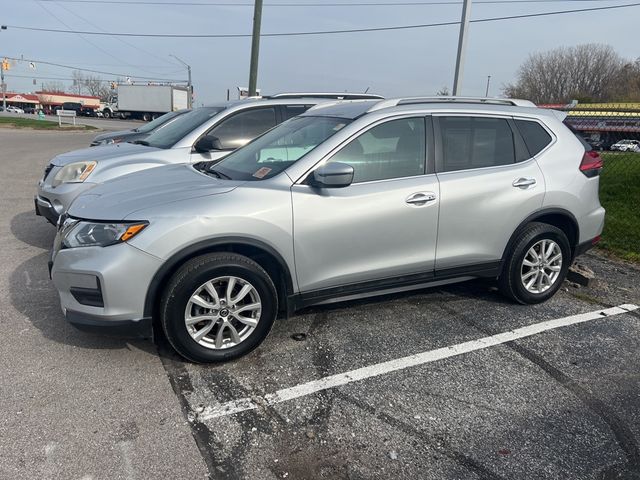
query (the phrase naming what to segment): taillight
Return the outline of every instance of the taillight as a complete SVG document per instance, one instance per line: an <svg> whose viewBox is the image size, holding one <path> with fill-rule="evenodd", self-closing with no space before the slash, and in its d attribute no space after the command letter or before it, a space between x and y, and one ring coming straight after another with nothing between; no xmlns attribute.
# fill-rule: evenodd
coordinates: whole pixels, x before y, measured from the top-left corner
<svg viewBox="0 0 640 480"><path fill-rule="evenodd" d="M603 167L603 161L599 154L595 151L591 150L584 153L580 166L580 170L585 176L589 177L593 177L598 175Z"/></svg>

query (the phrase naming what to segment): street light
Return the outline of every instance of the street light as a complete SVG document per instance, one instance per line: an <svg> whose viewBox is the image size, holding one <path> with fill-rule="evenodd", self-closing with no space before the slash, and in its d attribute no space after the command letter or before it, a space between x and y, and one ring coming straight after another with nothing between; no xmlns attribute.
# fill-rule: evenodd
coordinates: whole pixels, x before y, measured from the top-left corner
<svg viewBox="0 0 640 480"><path fill-rule="evenodd" d="M188 74L188 85L189 95L188 104L188 108L192 108L193 92L192 82L191 69L190 65L189 65L178 57L172 54L168 55L174 58L177 60L187 68Z"/></svg>

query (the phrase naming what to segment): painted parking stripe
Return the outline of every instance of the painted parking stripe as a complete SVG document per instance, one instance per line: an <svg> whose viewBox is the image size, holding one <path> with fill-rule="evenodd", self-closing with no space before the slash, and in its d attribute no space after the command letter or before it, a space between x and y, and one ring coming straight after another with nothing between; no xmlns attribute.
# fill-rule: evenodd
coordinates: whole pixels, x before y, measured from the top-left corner
<svg viewBox="0 0 640 480"><path fill-rule="evenodd" d="M368 366L342 373L329 376L288 388L279 390L274 393L261 396L246 397L213 406L206 407L198 416L199 421L205 421L216 418L280 403L309 395L314 393L396 371L484 349L558 328L622 314L637 310L638 306L631 304L624 304L619 306L551 320L531 325L494 335L446 347L420 353Z"/></svg>

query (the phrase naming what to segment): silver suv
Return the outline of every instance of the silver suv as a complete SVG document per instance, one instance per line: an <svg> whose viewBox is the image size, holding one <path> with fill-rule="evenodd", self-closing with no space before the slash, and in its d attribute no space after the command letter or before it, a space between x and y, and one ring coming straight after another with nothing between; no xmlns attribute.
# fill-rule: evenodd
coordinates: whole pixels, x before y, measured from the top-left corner
<svg viewBox="0 0 640 480"><path fill-rule="evenodd" d="M45 169L43 178L39 181L35 200L35 212L55 224L59 216L66 211L71 203L77 196L103 182L126 174L167 164L190 163L219 159L280 123L302 113L312 106L331 98L345 97L350 98L383 98L374 94L330 93L291 93L224 103L195 109L179 117L169 125L152 133L144 139L138 139L130 143L107 144L99 149L90 148L73 151L56 156Z"/></svg>
<svg viewBox="0 0 640 480"><path fill-rule="evenodd" d="M133 328L148 335L152 329L161 329L175 349L186 358L200 363L234 359L256 348L266 337L278 313L290 313L305 306L479 278L496 279L503 293L523 305L545 301L559 289L573 258L596 243L603 227L604 211L598 200L599 173L603 162L563 124L564 113L536 108L529 101L409 98L383 101L346 101L316 107L284 123L216 163L168 166L128 175L102 185L79 197L61 222L52 253L52 277L68 320L83 329Z"/></svg>

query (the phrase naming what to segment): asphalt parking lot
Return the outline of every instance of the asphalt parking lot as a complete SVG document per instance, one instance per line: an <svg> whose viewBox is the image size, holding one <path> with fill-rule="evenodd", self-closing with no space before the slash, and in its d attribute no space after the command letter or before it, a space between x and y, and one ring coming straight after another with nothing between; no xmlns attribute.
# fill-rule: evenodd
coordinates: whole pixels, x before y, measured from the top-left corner
<svg viewBox="0 0 640 480"><path fill-rule="evenodd" d="M290 479L576 479L621 480L640 479L640 309L640 268L590 253L579 260L596 272L596 280L586 289L567 284L549 303L521 307L504 300L489 283L474 282L306 310L291 319L279 321L263 345L250 355L232 363L215 366L191 365L180 360L164 344L99 337L77 331L65 323L45 265L55 229L33 213L34 186L52 155L87 145L94 134L0 130L0 239L0 318L4 338L0 345L0 479L145 479L149 478Z"/></svg>

